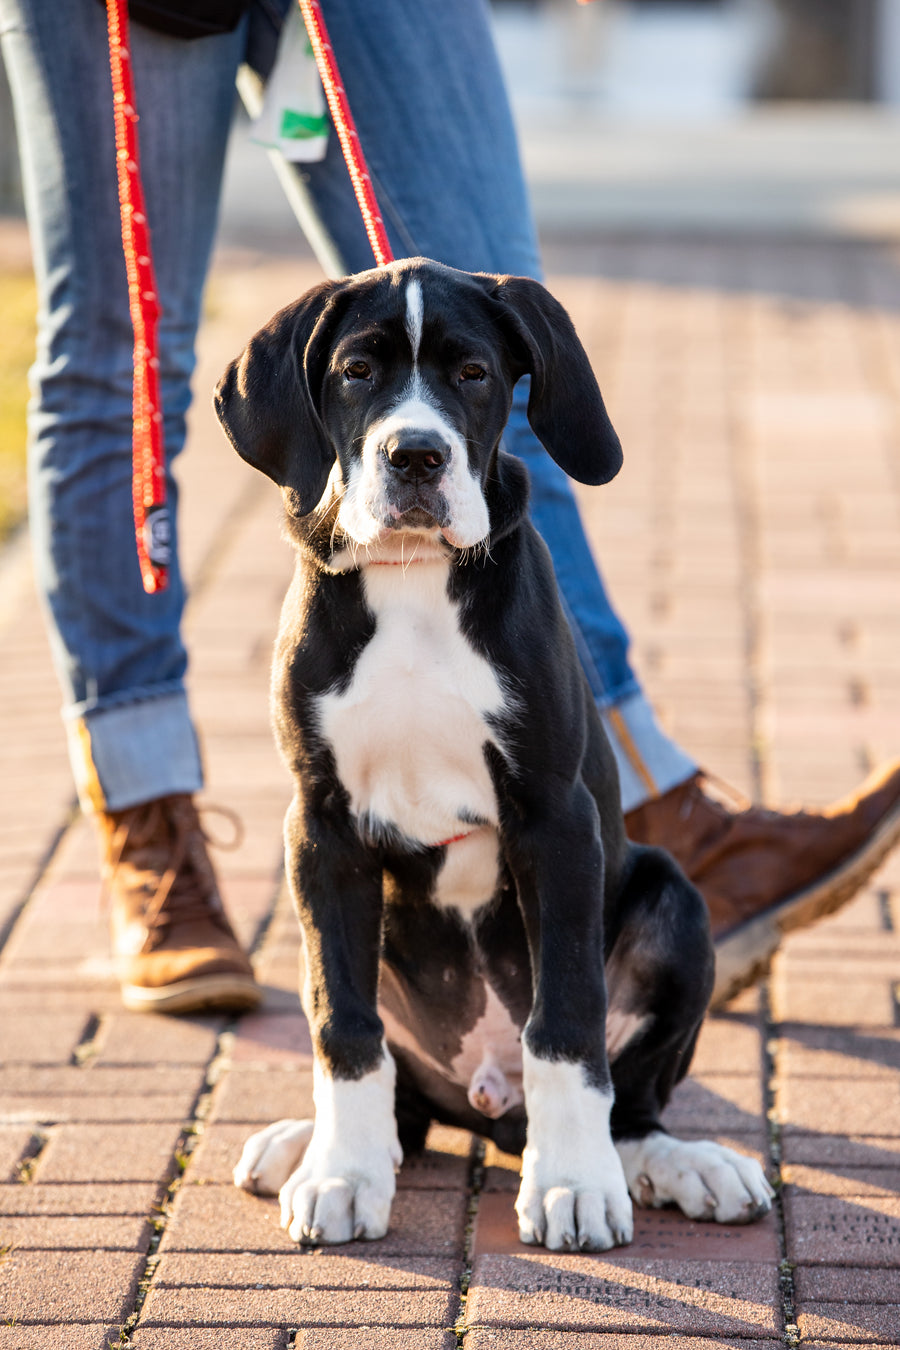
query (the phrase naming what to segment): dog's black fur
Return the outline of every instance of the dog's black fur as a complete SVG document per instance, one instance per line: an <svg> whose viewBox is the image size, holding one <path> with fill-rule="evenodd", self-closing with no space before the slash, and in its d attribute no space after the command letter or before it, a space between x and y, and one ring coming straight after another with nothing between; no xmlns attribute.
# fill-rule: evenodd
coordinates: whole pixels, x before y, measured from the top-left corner
<svg viewBox="0 0 900 1350"><path fill-rule="evenodd" d="M712 984L713 956L704 901L666 853L626 841L615 763L561 610L549 553L529 521L527 472L499 446L516 380L531 376L529 420L547 450L575 479L603 483L617 473L622 455L585 353L565 312L539 284L522 278L462 274L419 259L318 287L279 313L229 368L216 391L217 413L238 452L282 487L289 535L298 552L298 569L284 608L273 671L276 737L296 785L286 824L288 871L303 930L306 959L304 1002L322 1072L336 1081L361 1081L382 1063L385 1020L409 1033L388 1041L397 1065L396 1109L403 1149L420 1148L432 1118L476 1131L511 1152L526 1145L526 1107L520 1102L491 1119L472 1105L466 1087L434 1066L451 1065L485 1008L487 985L502 1003L535 1061L582 1066L585 1091L615 1092L610 1128L616 1142L660 1131L660 1111L689 1064ZM449 845L407 838L394 822L357 816L320 717L321 699L346 692L380 622L367 601L365 569L403 536L427 541L448 560L446 591L466 643L486 662L507 694L501 713L486 713L484 754L496 803L500 862L496 892L466 917L432 901ZM375 544L350 537L338 514L366 442L404 398L413 366L429 400L467 449L468 472L486 502L489 530L484 540L457 539L439 478L455 452L431 429L391 430L375 467L389 503ZM605 1030L609 1003L637 1029L608 1055ZM424 298L419 329L412 333L406 291L414 278ZM458 819L463 830L486 824L461 801Z"/></svg>

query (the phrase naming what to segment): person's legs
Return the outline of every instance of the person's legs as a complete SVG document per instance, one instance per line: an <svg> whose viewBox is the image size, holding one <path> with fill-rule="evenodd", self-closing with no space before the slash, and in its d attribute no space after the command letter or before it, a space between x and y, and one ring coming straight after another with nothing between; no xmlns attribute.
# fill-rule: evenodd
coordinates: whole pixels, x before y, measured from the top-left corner
<svg viewBox="0 0 900 1350"><path fill-rule="evenodd" d="M88 809L118 809L168 792L196 790L202 769L184 692L185 653L178 630L185 596L175 547L168 590L146 596L137 569L131 499L132 337L120 229L111 89L104 9L93 0L65 0L50 6L31 0L2 0L3 48L15 101L27 207L39 294L39 332L29 419L30 517L39 583L48 604L54 655L64 690L65 712L79 793ZM161 302L160 353L167 458L170 465L183 446L201 296L213 234L242 34L191 42L169 39L133 25L132 52L140 116L141 163ZM175 501L176 485L170 472L167 489Z"/></svg>
<svg viewBox="0 0 900 1350"><path fill-rule="evenodd" d="M584 535L570 483L540 446L527 422L525 388L519 388L507 433L507 446L527 462L532 478L533 518L550 547L562 596L584 667L617 757L628 831L636 841L660 843L672 850L707 899L720 957L719 996L749 981L766 963L783 929L830 911L855 892L900 834L900 765L865 785L856 795L822 812L778 814L753 807L726 808L716 800L692 758L662 733L628 660L628 634L611 607ZM324 13L396 256L422 254L466 270L541 275L541 265L513 127L483 0L460 0L451 7L396 0L388 6L372 6L365 0L327 0ZM373 259L334 136L325 159L303 171L313 199L347 272L369 268Z"/></svg>
<svg viewBox="0 0 900 1350"><path fill-rule="evenodd" d="M197 921L198 890L214 907L216 899L189 796L203 783L200 756L182 682L187 661L179 630L184 598L175 534L169 588L151 596L144 593L136 560L131 497L132 368L133 345L122 247L105 9L93 0L0 0L3 52L13 94L39 298L38 340L29 417L30 515L39 588L46 604L53 652L61 682L72 763L82 806L97 815L103 837L126 867L136 836L142 848L128 905L137 906L149 874L166 875L176 854L182 871L156 898L154 952L172 937L171 909L176 902ZM234 99L234 78L244 42L243 32L186 43L133 25L130 43L138 103L141 164L162 313L158 339L168 465L183 447L201 297L214 232L221 176ZM152 829L135 808L163 800ZM167 486L173 506L178 494L170 471Z"/></svg>

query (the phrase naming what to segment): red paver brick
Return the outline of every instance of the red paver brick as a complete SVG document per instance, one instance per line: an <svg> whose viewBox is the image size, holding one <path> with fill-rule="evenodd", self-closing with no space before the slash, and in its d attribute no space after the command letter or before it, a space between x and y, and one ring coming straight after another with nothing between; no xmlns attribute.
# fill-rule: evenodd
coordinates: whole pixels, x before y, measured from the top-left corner
<svg viewBox="0 0 900 1350"><path fill-rule="evenodd" d="M780 1332L778 1278L775 1266L730 1262L606 1260L604 1256L563 1256L547 1253L524 1256L483 1256L476 1259L467 1298L466 1319L469 1324L528 1328L537 1327L576 1331L665 1332L741 1336L777 1336Z"/></svg>
<svg viewBox="0 0 900 1350"><path fill-rule="evenodd" d="M25 1125L0 1125L0 1182L17 1180L17 1165L31 1145L33 1137L32 1127Z"/></svg>
<svg viewBox="0 0 900 1350"><path fill-rule="evenodd" d="M776 1110L785 1135L796 1131L824 1134L845 1132L849 1134L892 1137L900 1135L900 1087L895 1081L877 1079L867 1082L863 1092L857 1080L801 1078L778 1082L776 1090Z"/></svg>
<svg viewBox="0 0 900 1350"><path fill-rule="evenodd" d="M415 1291L284 1289L199 1289L188 1287L174 1289L153 1287L142 1310L142 1324L147 1325L221 1326L229 1328L260 1325L358 1327L393 1325L444 1326L453 1321L459 1301L455 1293Z"/></svg>
<svg viewBox="0 0 900 1350"><path fill-rule="evenodd" d="M274 1254L262 1254L242 1251L233 1253L172 1253L161 1256L154 1281L156 1287L200 1286L207 1285L222 1288L302 1288L337 1289L344 1288L458 1290L462 1268L462 1261L436 1257L385 1257L378 1260L370 1244L363 1244L358 1254L333 1255L326 1249L302 1249Z"/></svg>
<svg viewBox="0 0 900 1350"><path fill-rule="evenodd" d="M650 1260L723 1261L733 1263L778 1262L778 1244L774 1215L770 1214L756 1223L743 1226L693 1222L674 1209L644 1209L636 1207L634 1211L634 1237L632 1243L621 1249L624 1258L642 1257ZM526 1249L519 1240L512 1195L498 1192L482 1194L479 1199L473 1240L475 1253L521 1255ZM609 1252L596 1259L611 1260ZM594 1260L589 1254L583 1259Z"/></svg>
<svg viewBox="0 0 900 1350"><path fill-rule="evenodd" d="M880 1269L864 1270L852 1267L818 1266L796 1266L793 1276L796 1302L798 1306L815 1303L839 1301L877 1304L882 1303L900 1305L900 1269Z"/></svg>
<svg viewBox="0 0 900 1350"><path fill-rule="evenodd" d="M243 1122L257 1128L283 1118L310 1118L314 1116L312 1096L312 1074L310 1069L285 1068L253 1069L237 1066L229 1070L215 1090L210 1116L210 1121Z"/></svg>
<svg viewBox="0 0 900 1350"><path fill-rule="evenodd" d="M262 1329L243 1328L228 1339L229 1350L284 1350L288 1343L289 1333L285 1328ZM130 1343L137 1350L186 1350L184 1328L147 1328L139 1327ZM221 1328L215 1330L192 1328L190 1336L190 1350L222 1350L223 1340Z"/></svg>
<svg viewBox="0 0 900 1350"><path fill-rule="evenodd" d="M218 1038L227 1020L223 1017L170 1017L159 1015L131 1013L105 1017L96 1038L97 1050L96 1065L101 1067L114 1065L133 1066L164 1064L183 1065L205 1065L216 1052Z"/></svg>
<svg viewBox="0 0 900 1350"><path fill-rule="evenodd" d="M181 1131L179 1124L107 1124L100 1125L67 1124L55 1130L40 1159L36 1176L40 1182L122 1182L164 1179L173 1173L173 1153Z"/></svg>
<svg viewBox="0 0 900 1350"><path fill-rule="evenodd" d="M0 1217L0 1244L10 1244L17 1250L35 1249L62 1250L110 1250L146 1252L153 1232L145 1219L139 1216L95 1215L74 1215L76 1216Z"/></svg>
<svg viewBox="0 0 900 1350"><path fill-rule="evenodd" d="M897 1346L900 1330L897 1307L877 1306L870 1307L859 1304L822 1302L801 1310L796 1318L803 1342L813 1338L845 1345L861 1341Z"/></svg>
<svg viewBox="0 0 900 1350"><path fill-rule="evenodd" d="M270 1011L265 1008L242 1018L235 1034L231 1057L235 1063L278 1064L296 1066L305 1061L311 1064L312 1046L308 1024L304 1016Z"/></svg>
<svg viewBox="0 0 900 1350"><path fill-rule="evenodd" d="M46 983L23 984L16 980L7 981L3 975L0 979L0 1019L15 1018L30 1012L46 1013L52 1011L71 1012L74 1006L83 1009L86 1016L90 1014L115 1013L121 1009L121 993L118 985L93 983L76 986L66 983L47 987Z"/></svg>
<svg viewBox="0 0 900 1350"><path fill-rule="evenodd" d="M105 925L96 920L82 918L74 912L62 920L50 918L36 911L30 905L4 951L4 965L8 968L39 967L42 961L66 966L77 973L81 967L100 961L107 963L109 959L109 939Z"/></svg>
<svg viewBox="0 0 900 1350"><path fill-rule="evenodd" d="M3 964L2 979L4 991L8 993L21 991L25 994L63 992L67 994L69 1010L73 1006L94 1008L95 1000L104 1001L107 994L114 994L113 1007L121 1010L121 994L110 958L98 958L67 964L51 960Z"/></svg>
<svg viewBox="0 0 900 1350"><path fill-rule="evenodd" d="M286 1350L289 1332L285 1329L260 1329L242 1328L240 1332L228 1338L228 1350ZM145 1329L139 1326L131 1343L135 1350L186 1350L184 1328L157 1328ZM221 1328L214 1330L209 1329L193 1328L190 1335L190 1350L223 1350L223 1340Z"/></svg>
<svg viewBox="0 0 900 1350"><path fill-rule="evenodd" d="M780 1022L803 1022L820 1025L892 1028L894 1024L894 1004L891 977L854 979L840 978L840 998L833 997L834 981L825 981L819 977L802 978L792 971L789 977L782 975L772 981L772 1008L775 1019Z"/></svg>
<svg viewBox="0 0 900 1350"><path fill-rule="evenodd" d="M135 1184L55 1184L7 1185L0 1187L0 1215L19 1216L146 1214L159 1200L164 1188L158 1183Z"/></svg>
<svg viewBox="0 0 900 1350"><path fill-rule="evenodd" d="M49 1350L53 1347L61 1346L59 1325L46 1324L5 1326L0 1322L0 1350ZM79 1325L69 1322L65 1328L65 1350L109 1350L110 1345L118 1345L120 1338L120 1326Z"/></svg>
<svg viewBox="0 0 900 1350"><path fill-rule="evenodd" d="M721 1350L772 1350L773 1340L724 1339L713 1336L694 1337L666 1333L664 1342L658 1332L649 1335L594 1332L548 1331L530 1328L527 1333L527 1348L522 1331L496 1328L476 1328L467 1332L464 1342L465 1350L663 1350Z"/></svg>
<svg viewBox="0 0 900 1350"><path fill-rule="evenodd" d="M453 1330L411 1330L369 1326L365 1330L365 1350L455 1350L457 1339ZM357 1330L301 1330L295 1342L296 1350L360 1350L360 1336Z"/></svg>
<svg viewBox="0 0 900 1350"><path fill-rule="evenodd" d="M703 1077L720 1073L733 1074L740 1071L759 1075L763 1048L761 1031L754 1017L743 1014L723 1014L707 1016L702 1026L697 1046L691 1064L691 1075Z"/></svg>
<svg viewBox="0 0 900 1350"><path fill-rule="evenodd" d="M900 1195L900 1164L892 1168L882 1167L858 1168L816 1168L787 1163L782 1169L782 1178L793 1194L812 1194L855 1197Z"/></svg>
<svg viewBox="0 0 900 1350"><path fill-rule="evenodd" d="M88 1014L84 1011L40 1013L32 1012L22 1013L14 1019L6 1018L0 1020L0 1064L69 1064L74 1050L81 1040L88 1022Z"/></svg>
<svg viewBox="0 0 900 1350"><path fill-rule="evenodd" d="M6 1117L47 1122L76 1121L91 1122L114 1121L180 1121L190 1115L202 1082L202 1075L195 1069L169 1068L163 1069L61 1068L14 1066L0 1070L0 1096Z"/></svg>
<svg viewBox="0 0 900 1350"><path fill-rule="evenodd" d="M782 1148L785 1162L829 1168L848 1166L868 1168L896 1168L900 1162L900 1138L883 1138L855 1135L805 1133L789 1131L784 1134Z"/></svg>
<svg viewBox="0 0 900 1350"><path fill-rule="evenodd" d="M103 919L102 892L98 867L99 856L95 830L84 819L69 833L68 840L74 842L75 833L83 832L85 848L84 876L52 876L43 882L30 899L25 916L29 928L43 929L45 943L51 941L56 927L76 920L81 923L99 922Z"/></svg>
<svg viewBox="0 0 900 1350"><path fill-rule="evenodd" d="M877 1032L833 1027L800 1026L781 1026L777 1046L777 1067L779 1075L785 1077L841 1078L866 1079L872 1077L900 1081L900 1031L882 1029Z"/></svg>
<svg viewBox="0 0 900 1350"><path fill-rule="evenodd" d="M676 1088L662 1118L667 1128L676 1135L686 1128L697 1128L702 1125L706 1137L729 1132L739 1132L753 1129L762 1114L763 1105L760 1078L751 1074L723 1074L698 1076L691 1075Z"/></svg>
<svg viewBox="0 0 900 1350"><path fill-rule="evenodd" d="M796 1263L876 1267L890 1267L900 1262L900 1198L872 1197L853 1201L827 1196L786 1195L785 1205L788 1260Z"/></svg>
<svg viewBox="0 0 900 1350"><path fill-rule="evenodd" d="M180 1191L161 1246L161 1251L245 1251L274 1252L294 1250L296 1246L280 1226L277 1200L253 1197L232 1187L190 1186ZM446 1256L461 1252L466 1210L466 1196L452 1191L399 1191L393 1203L390 1232L370 1252L376 1259L387 1255ZM350 1244L328 1250L359 1255L359 1245Z"/></svg>
<svg viewBox="0 0 900 1350"><path fill-rule="evenodd" d="M0 1265L0 1303L4 1318L26 1322L53 1323L122 1323L130 1313L146 1258L138 1253L95 1251L87 1252L15 1251Z"/></svg>
<svg viewBox="0 0 900 1350"><path fill-rule="evenodd" d="M247 1124L230 1124L216 1122L205 1126L194 1145L185 1177L188 1184L213 1182L219 1184L231 1184L233 1169L240 1157L243 1146L254 1130L254 1126Z"/></svg>

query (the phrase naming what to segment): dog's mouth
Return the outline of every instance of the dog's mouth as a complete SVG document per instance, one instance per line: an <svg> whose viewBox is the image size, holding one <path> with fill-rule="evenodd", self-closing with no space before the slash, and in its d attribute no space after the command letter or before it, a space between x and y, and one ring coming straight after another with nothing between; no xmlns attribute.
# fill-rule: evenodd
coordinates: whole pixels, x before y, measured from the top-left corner
<svg viewBox="0 0 900 1350"><path fill-rule="evenodd" d="M389 508L389 515L385 523L388 529L394 531L437 531L450 526L449 515L445 508L441 510L428 506L417 504L404 509Z"/></svg>

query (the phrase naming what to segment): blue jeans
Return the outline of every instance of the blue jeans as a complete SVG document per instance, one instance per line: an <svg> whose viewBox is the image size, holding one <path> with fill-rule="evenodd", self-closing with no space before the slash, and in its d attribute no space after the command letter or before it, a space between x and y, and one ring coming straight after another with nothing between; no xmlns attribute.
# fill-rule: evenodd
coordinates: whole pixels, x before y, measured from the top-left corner
<svg viewBox="0 0 900 1350"><path fill-rule="evenodd" d="M30 503L38 582L46 602L79 796L87 809L115 809L203 784L200 757L184 690L186 655L179 630L185 594L175 554L168 591L148 597L141 587L132 532L130 475L132 342L120 237L105 16L96 0L0 0L3 49L15 105L39 296L39 333L30 412ZM333 0L325 14L397 256L418 252L466 269L540 274L539 257L513 128L482 0L423 6L416 0ZM160 346L166 448L170 464L183 447L201 299L214 235L223 162L233 106L235 73L260 29L245 21L233 34L184 42L133 25L131 43L140 116L141 161L162 311ZM533 519L549 543L578 647L619 758L625 808L687 777L694 764L660 733L627 660L628 636L609 603L584 538L570 485L528 428L519 390L508 430L508 447L527 461L533 477ZM305 170L313 200L347 272L373 264L335 136L324 161Z"/></svg>

